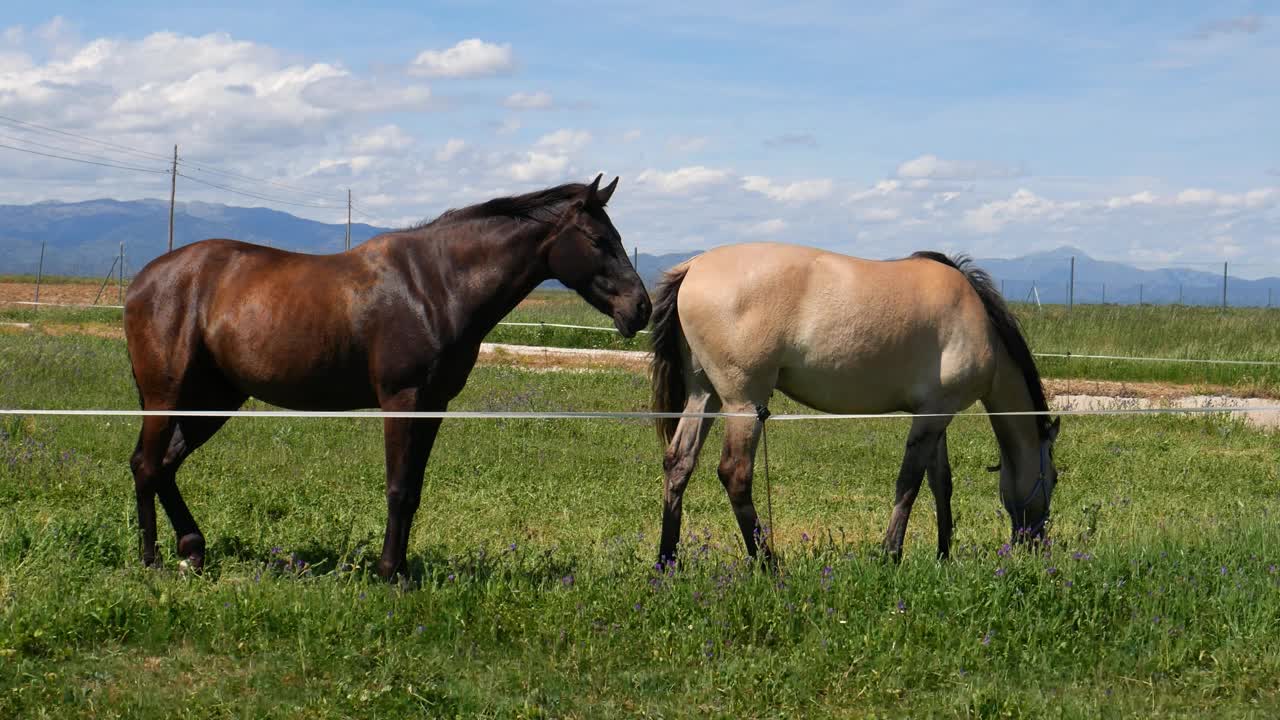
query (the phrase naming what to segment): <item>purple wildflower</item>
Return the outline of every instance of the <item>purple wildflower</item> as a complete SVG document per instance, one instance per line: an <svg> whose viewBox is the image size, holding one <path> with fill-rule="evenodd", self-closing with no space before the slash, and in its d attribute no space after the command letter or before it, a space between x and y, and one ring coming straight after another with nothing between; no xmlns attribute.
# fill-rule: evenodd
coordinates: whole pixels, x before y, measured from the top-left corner
<svg viewBox="0 0 1280 720"><path fill-rule="evenodd" d="M896 606L898 613L907 613L907 606L903 600L899 599Z"/></svg>
<svg viewBox="0 0 1280 720"><path fill-rule="evenodd" d="M993 635L993 631L989 629L984 635L980 641L983 646L989 645L992 639Z"/></svg>
<svg viewBox="0 0 1280 720"><path fill-rule="evenodd" d="M997 553L999 557L1007 557L1011 553L1012 549L1010 543L1004 543L999 549Z"/></svg>
<svg viewBox="0 0 1280 720"><path fill-rule="evenodd" d="M996 577L1003 577L1006 573L1005 568L1001 567L996 569L995 574Z"/></svg>
<svg viewBox="0 0 1280 720"><path fill-rule="evenodd" d="M425 630L425 626L423 625L417 625L414 631L418 634L422 634Z"/></svg>
<svg viewBox="0 0 1280 720"><path fill-rule="evenodd" d="M1051 566L1045 569L1048 575L1053 575L1057 573L1057 568L1053 566Z"/></svg>
<svg viewBox="0 0 1280 720"><path fill-rule="evenodd" d="M561 580L563 586L568 587L573 586L575 580L573 574L565 575Z"/></svg>
<svg viewBox="0 0 1280 720"><path fill-rule="evenodd" d="M1220 568L1220 575L1224 576L1228 574L1228 570L1227 567L1223 566L1221 567Z"/></svg>

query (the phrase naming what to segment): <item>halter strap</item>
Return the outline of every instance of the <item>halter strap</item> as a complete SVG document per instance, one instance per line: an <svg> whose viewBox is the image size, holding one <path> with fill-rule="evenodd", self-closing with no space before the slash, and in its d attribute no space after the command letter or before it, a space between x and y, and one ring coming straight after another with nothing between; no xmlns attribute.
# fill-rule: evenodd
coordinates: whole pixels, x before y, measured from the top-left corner
<svg viewBox="0 0 1280 720"><path fill-rule="evenodd" d="M1021 514L1030 504L1039 491L1047 509L1039 523L1033 528L1022 528L1035 533L1042 529L1048 520L1049 514L1047 510L1048 506L1048 498L1046 486L1046 471L1050 461L1049 442L1041 442L1040 447L1040 466L1037 481L1023 502L1014 501L1014 515Z"/></svg>

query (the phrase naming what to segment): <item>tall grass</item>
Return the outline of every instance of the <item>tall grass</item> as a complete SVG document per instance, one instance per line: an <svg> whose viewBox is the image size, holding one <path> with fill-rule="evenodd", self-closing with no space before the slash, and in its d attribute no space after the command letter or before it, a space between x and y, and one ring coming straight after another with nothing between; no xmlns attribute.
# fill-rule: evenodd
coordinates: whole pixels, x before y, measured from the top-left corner
<svg viewBox="0 0 1280 720"><path fill-rule="evenodd" d="M432 459L411 547L411 582L390 586L370 576L384 521L382 450L377 422L236 419L184 467L179 482L211 544L207 573L197 579L174 570L171 533L161 531L166 570L138 568L128 463L138 423L116 418L12 418L0 420L0 717L380 717L409 715L522 717L701 716L1273 716L1280 708L1279 451L1273 437L1219 417L1067 418L1056 456L1065 470L1054 498L1053 545L1028 551L1006 549L1008 527L988 465L998 454L989 429L979 417L959 417L948 436L956 474L957 552L950 563L933 561L933 516L927 492L917 506L902 566L884 564L876 547L887 517L907 423L899 420L774 424L769 427L774 523L784 560L779 577L755 570L747 561L714 470L720 432L715 430L686 499L685 567L675 572L654 568L662 455L647 423L550 421L446 422ZM0 407L136 407L136 399L120 340L0 335ZM644 377L620 372L538 373L492 367L478 369L454 409L642 409L648 399ZM778 398L775 411L796 409Z"/></svg>

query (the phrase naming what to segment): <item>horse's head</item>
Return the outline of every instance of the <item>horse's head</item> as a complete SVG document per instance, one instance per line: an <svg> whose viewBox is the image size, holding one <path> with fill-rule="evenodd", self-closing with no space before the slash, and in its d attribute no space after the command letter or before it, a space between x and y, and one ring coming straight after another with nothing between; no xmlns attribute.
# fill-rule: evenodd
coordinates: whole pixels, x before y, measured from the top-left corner
<svg viewBox="0 0 1280 720"><path fill-rule="evenodd" d="M619 235L604 209L619 182L617 178L605 188L598 188L602 176L597 176L580 197L570 202L562 219L550 238L548 261L552 276L578 293L595 308L612 318L617 330L626 337L631 337L648 324L651 311L651 302L641 279L632 265Z"/></svg>
<svg viewBox="0 0 1280 720"><path fill-rule="evenodd" d="M1043 430L1039 432L1038 459L1036 465L1016 473L1019 477L1013 477L1016 468L1004 465L1001 470L1011 476L1002 478L1001 484L1004 503L1011 518L1014 543L1043 539L1050 514L1050 501L1059 476L1053 458L1053 447L1061 427L1061 417L1045 424ZM1012 488L1012 493L1003 489Z"/></svg>

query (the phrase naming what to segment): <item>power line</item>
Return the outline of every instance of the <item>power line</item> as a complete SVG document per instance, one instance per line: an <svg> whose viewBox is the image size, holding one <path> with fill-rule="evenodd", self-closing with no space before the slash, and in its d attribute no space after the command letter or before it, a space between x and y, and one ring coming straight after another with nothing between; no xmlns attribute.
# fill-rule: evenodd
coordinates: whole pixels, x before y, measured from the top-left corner
<svg viewBox="0 0 1280 720"><path fill-rule="evenodd" d="M21 129L34 130L38 132L52 133L99 145L117 152L129 153L148 159L169 161L168 157L117 143L96 139L85 135L57 129L0 114L0 121L15 125ZM209 167L205 164L179 160L179 164L197 171L213 174L248 182L259 183L301 194L333 201L338 199L338 195L317 192L273 181ZM64 148L53 148L76 154L84 154ZM40 145L34 141L22 140L31 144Z"/></svg>
<svg viewBox="0 0 1280 720"><path fill-rule="evenodd" d="M165 156L124 145L95 139L84 135L56 129L3 115L0 115L0 120L8 123L75 138L114 149L118 151L130 153L150 159L168 160Z"/></svg>
<svg viewBox="0 0 1280 720"><path fill-rule="evenodd" d="M123 165L106 162L101 162L42 152L25 148L4 144L0 144L0 148L9 149L40 156L58 159L111 168L122 169L155 174L167 175L168 171L143 168Z"/></svg>
<svg viewBox="0 0 1280 720"><path fill-rule="evenodd" d="M264 195L208 181L180 172L179 176L200 184L236 194L269 202L287 205L319 209L342 209L338 205L325 205L297 202Z"/></svg>
<svg viewBox="0 0 1280 720"><path fill-rule="evenodd" d="M0 133L0 138L33 146L66 153L101 162L110 163L116 163L117 161L111 158L101 156L60 146L45 144L22 137L8 135Z"/></svg>
<svg viewBox="0 0 1280 720"><path fill-rule="evenodd" d="M340 199L338 195L313 191L295 187L274 181L252 177L231 172L207 167L179 159L178 164L198 171L227 177L243 181L264 184L302 194L316 197L327 200L333 200Z"/></svg>

